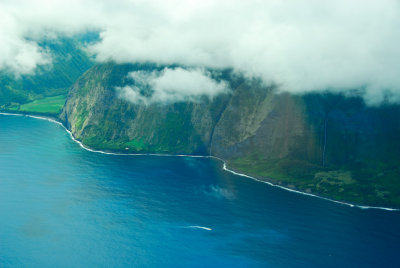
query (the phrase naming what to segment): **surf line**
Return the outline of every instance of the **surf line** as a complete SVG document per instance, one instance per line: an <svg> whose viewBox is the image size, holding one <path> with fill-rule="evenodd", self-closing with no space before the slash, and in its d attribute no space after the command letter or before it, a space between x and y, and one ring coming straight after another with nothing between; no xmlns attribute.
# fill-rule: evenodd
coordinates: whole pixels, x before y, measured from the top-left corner
<svg viewBox="0 0 400 268"><path fill-rule="evenodd" d="M390 211L400 211L400 209L391 208L387 207L367 206L353 204L346 202L339 201L309 193L304 192L292 189L266 181L238 172L229 169L226 164L226 161L218 157L214 156L187 155L183 154L178 155L172 154L141 153L115 153L92 149L86 146L80 141L75 138L70 130L69 130L60 122L54 119L46 117L25 114L9 113L0 112L0 115L19 116L23 116L37 119L41 120L45 120L59 125L68 133L72 140L78 144L83 149L95 153L99 153L108 155L127 156L148 156L171 157L180 157L203 158L212 158L220 161L224 164L222 169L235 175L244 177L275 187L288 191L325 200L333 202L338 204L345 205L351 207L363 209L374 209Z"/></svg>
<svg viewBox="0 0 400 268"><path fill-rule="evenodd" d="M182 228L198 229L201 229L209 231L213 230L212 229L208 227L200 226L187 226Z"/></svg>
<svg viewBox="0 0 400 268"><path fill-rule="evenodd" d="M259 178L252 177L248 175L236 172L227 168L225 162L223 162L223 169L226 171L236 175L246 177L254 180L259 182L267 184L271 186L276 187L292 192L300 194L314 197L333 202L340 204L345 205L352 207L355 207L363 209L377 209L391 211L400 211L400 209L391 208L385 207L369 206L357 205L328 198L309 193L307 193L292 189L284 187L280 185L274 184L270 182L258 179ZM223 161L222 159L219 160Z"/></svg>

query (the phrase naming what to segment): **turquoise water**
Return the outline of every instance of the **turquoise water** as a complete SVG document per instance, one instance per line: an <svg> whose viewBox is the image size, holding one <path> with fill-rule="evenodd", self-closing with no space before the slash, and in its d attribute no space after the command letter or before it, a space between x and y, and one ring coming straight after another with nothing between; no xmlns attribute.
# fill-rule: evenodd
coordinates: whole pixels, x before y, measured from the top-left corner
<svg viewBox="0 0 400 268"><path fill-rule="evenodd" d="M32 118L0 115L0 267L400 267L400 212L354 208L320 199L290 192L223 171L221 162L211 159L182 157L128 156L105 155L84 150L70 138L67 132L59 125L46 121Z"/></svg>

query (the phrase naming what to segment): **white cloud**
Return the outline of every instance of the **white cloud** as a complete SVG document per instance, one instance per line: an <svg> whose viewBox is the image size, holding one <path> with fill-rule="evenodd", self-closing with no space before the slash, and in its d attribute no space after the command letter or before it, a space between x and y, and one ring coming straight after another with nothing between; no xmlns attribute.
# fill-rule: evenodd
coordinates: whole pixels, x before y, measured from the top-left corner
<svg viewBox="0 0 400 268"><path fill-rule="evenodd" d="M160 64L177 64L193 68L230 68L249 77L260 77L267 83L276 83L284 90L299 92L329 89L339 91L363 87L369 102L379 101L389 90L392 101L400 98L400 3L396 0L325 0L303 0L295 1L273 0L266 1L258 0L173 0L169 1L145 0L85 1L71 0L56 0L52 1L38 0L4 0L0 5L0 10L13 18L17 31L10 37L27 45L27 50L34 55L31 62L23 62L19 67L33 66L40 61L42 53L35 49L35 44L24 41L24 37L39 37L53 32L72 33L95 27L101 32L101 41L91 48L97 55L98 61L113 60L120 62L152 62ZM4 55L5 47L11 47L13 42L1 42L0 67L5 67L18 53ZM2 28L8 28L10 24L2 24ZM14 31L6 29L7 34Z"/></svg>
<svg viewBox="0 0 400 268"><path fill-rule="evenodd" d="M167 103L183 101L197 101L202 97L214 98L216 95L229 92L229 85L224 81L217 81L212 78L210 73L204 70L196 69L189 69L177 68L173 69L169 68L165 68L161 71L149 72L141 71L130 72L129 77L133 79L134 85L117 88L119 96L134 103L142 103L146 104L157 103Z"/></svg>
<svg viewBox="0 0 400 268"><path fill-rule="evenodd" d="M17 23L13 17L6 13L0 10L0 32L0 69L4 69L9 72L13 73L17 76L21 74L32 73L39 64L46 64L50 62L50 58L48 54L39 47L35 42L27 40L23 38Z"/></svg>
<svg viewBox="0 0 400 268"><path fill-rule="evenodd" d="M18 76L22 74L29 74L33 73L38 65L51 64L51 55L44 49L39 46L37 43L45 38L53 38L59 35L69 35L97 28L99 30L102 24L96 22L96 19L102 16L101 12L96 12L97 9L94 1L81 1L73 0L69 1L59 0L48 1L44 0L25 1L17 0L2 0L0 4L0 69L13 73Z"/></svg>

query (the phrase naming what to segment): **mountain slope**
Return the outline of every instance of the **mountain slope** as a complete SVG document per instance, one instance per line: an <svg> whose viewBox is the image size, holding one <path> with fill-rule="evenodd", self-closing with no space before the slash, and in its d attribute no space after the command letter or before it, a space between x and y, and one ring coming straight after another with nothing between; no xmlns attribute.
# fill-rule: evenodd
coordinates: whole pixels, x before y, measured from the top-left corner
<svg viewBox="0 0 400 268"><path fill-rule="evenodd" d="M362 204L400 207L400 154L400 143L397 138L400 133L400 105L386 105L379 107L367 107L359 97L347 97L327 93L302 95L278 94L256 82L231 81L232 92L212 99L204 98L196 102L185 102L157 104L135 104L118 97L115 87L131 84L126 74L134 70L151 69L152 67L140 65L117 65L109 63L95 66L81 77L71 89L60 118L78 139L87 145L96 149L146 153L194 154L217 156L227 161L229 167L247 174L291 188L336 199Z"/></svg>
<svg viewBox="0 0 400 268"><path fill-rule="evenodd" d="M76 137L91 147L102 149L126 150L132 152L149 152L195 154L208 154L211 132L227 101L227 96L222 95L212 101L205 99L199 103L177 103L169 105L158 104L144 105L135 105L117 97L114 87L126 84L126 76L129 71L137 70L139 66L131 65L120 65L106 64L96 66L78 80L72 88L61 116Z"/></svg>
<svg viewBox="0 0 400 268"><path fill-rule="evenodd" d="M19 105L50 96L62 95L66 95L69 88L76 80L80 76L93 65L92 60L82 48L82 44L96 40L96 35L90 33L84 35L72 37L65 37L54 39L45 40L39 43L41 47L49 52L52 57L52 64L49 66L40 66L36 69L34 74L24 75L17 77L15 75L4 70L0 72L0 108L7 109L14 107L18 108Z"/></svg>

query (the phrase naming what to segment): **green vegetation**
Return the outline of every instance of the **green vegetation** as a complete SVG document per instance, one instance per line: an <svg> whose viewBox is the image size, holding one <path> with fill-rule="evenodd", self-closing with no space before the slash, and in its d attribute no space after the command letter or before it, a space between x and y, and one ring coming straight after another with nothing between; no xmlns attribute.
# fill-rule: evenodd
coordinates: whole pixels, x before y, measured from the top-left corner
<svg viewBox="0 0 400 268"><path fill-rule="evenodd" d="M108 63L95 66L80 78L71 89L70 96L74 96L67 103L60 117L67 125L69 124L75 136L89 146L93 148L105 150L115 150L134 153L138 152L143 153L148 152L169 153L173 151L177 153L186 153L205 154L206 150L200 133L194 130L191 111L197 107L192 103L176 103L172 105L164 105L154 104L135 107L130 103L118 98L115 90L115 86L125 86L127 73L143 67L138 65L117 65ZM218 113L218 109L214 106L210 111ZM74 114L69 114L69 108L74 108ZM142 114L147 116L139 116Z"/></svg>
<svg viewBox="0 0 400 268"><path fill-rule="evenodd" d="M162 121L155 126L149 126L147 121L140 126L144 129L153 128L152 132L159 142L152 144L147 137L137 133L135 138L123 137L116 136L115 130L119 128L122 123L120 116L110 111L106 116L107 120L102 121L102 125L90 125L85 128L85 133L81 140L90 147L103 150L112 150L139 153L155 152L160 153L169 153L172 151L179 153L183 153L193 149L191 141L195 144L200 140L191 130L190 118L186 118L186 120L182 120L182 115L171 113L167 114L166 119ZM77 117L74 126L79 129L83 127L83 122L87 117L87 113L83 111Z"/></svg>
<svg viewBox="0 0 400 268"><path fill-rule="evenodd" d="M28 74L17 77L5 70L0 71L0 110L8 110L13 109L24 104L31 103L36 100L43 99L54 96L66 95L69 88L76 80L80 76L93 65L92 60L82 48L83 44L97 40L96 34L90 33L82 35L76 36L69 38L63 38L44 40L38 44L52 55L52 65L38 66L33 74ZM46 107L42 112L50 111L52 113L59 108L53 107L48 109Z"/></svg>
<svg viewBox="0 0 400 268"><path fill-rule="evenodd" d="M60 112L64 104L66 99L66 95L58 95L60 96L48 97L32 101L28 103L20 105L15 104L7 108L11 111L15 111L27 113L42 114L47 114L58 115Z"/></svg>
<svg viewBox="0 0 400 268"><path fill-rule="evenodd" d="M311 193L326 197L358 204L384 206L388 205L400 207L400 186L399 182L400 172L400 168L394 164L390 165L388 164L382 165L373 161L361 163L357 166L325 167L314 165L304 161L283 159L281 160L271 160L261 159L256 155L253 156L233 159L227 163L230 168L254 176L279 185L308 193Z"/></svg>
<svg viewBox="0 0 400 268"><path fill-rule="evenodd" d="M131 149L132 147L130 142L106 140L98 136L88 136L83 139L84 144L85 144L95 149L110 151L127 151ZM140 148L135 148L134 152L141 152Z"/></svg>
<svg viewBox="0 0 400 268"><path fill-rule="evenodd" d="M128 148L136 151L140 151L145 150L147 149L147 145L141 140L136 140L134 139L130 141L125 143L126 148Z"/></svg>

